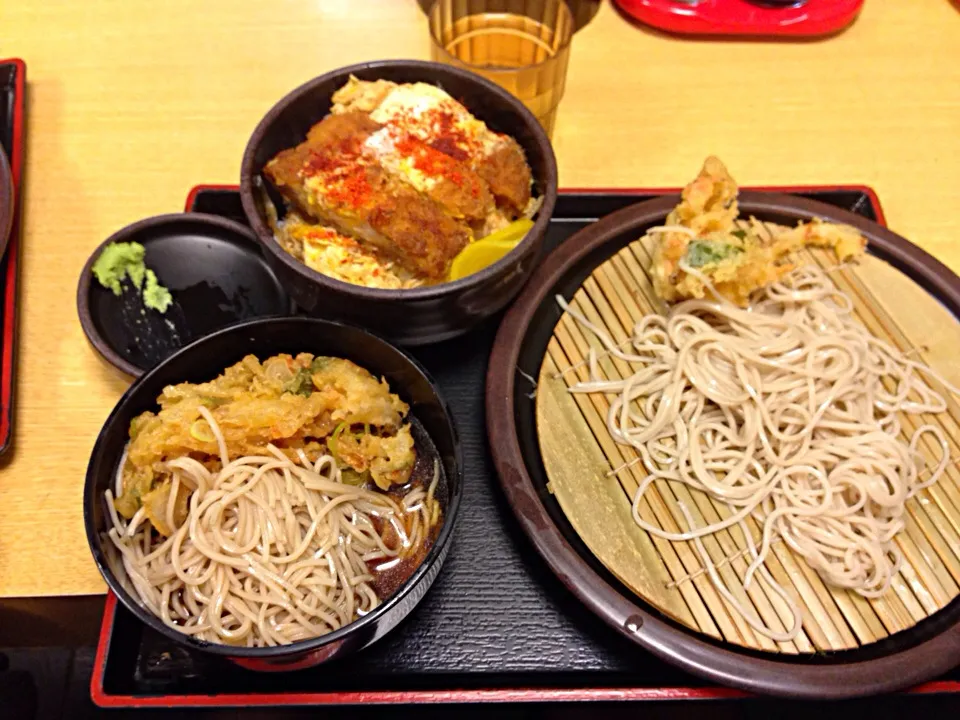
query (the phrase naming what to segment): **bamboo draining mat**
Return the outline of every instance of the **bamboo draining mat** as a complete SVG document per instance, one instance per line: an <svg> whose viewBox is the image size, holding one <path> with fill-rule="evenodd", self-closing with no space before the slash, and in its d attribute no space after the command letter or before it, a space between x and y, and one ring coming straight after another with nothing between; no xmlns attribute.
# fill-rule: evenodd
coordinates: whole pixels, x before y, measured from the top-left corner
<svg viewBox="0 0 960 720"><path fill-rule="evenodd" d="M692 544L654 538L637 526L631 517L631 501L645 473L632 447L615 444L607 431L605 419L611 395L567 393L568 387L589 377L586 361L590 347L597 351L600 376L616 380L632 374L631 365L609 355L593 335L565 313L555 328L540 370L537 388L537 424L539 441L550 489L581 539L612 574L648 603L676 621L716 639L758 650L796 654L852 649L909 628L945 606L960 593L960 468L953 461L938 484L908 501L905 528L896 541L903 553L903 565L888 593L876 600L828 585L782 542L775 542L764 564L802 613L802 632L791 642L776 642L758 633L717 593ZM960 372L950 369L960 347L960 329L955 318L908 277L875 257L867 256L859 265L830 270L832 281L853 299L858 319L874 334L936 368L955 384L960 380ZM646 314L662 311L662 303L655 298L649 276L652 239L645 237L628 245L596 269L569 302L593 323L606 329L617 344L627 340L635 323ZM737 525L702 539L724 583L743 605L754 610L768 627L784 631L793 617L785 602L757 575L749 590L743 590L743 577L749 562L743 533ZM681 484L658 479L647 491L638 509L644 519L674 533L686 528L678 501L692 512L696 526L713 523L732 514L727 506ZM960 457L960 405L948 395L948 411L937 416L903 416L906 434L925 422L940 424L947 436L954 461ZM834 256L815 250L799 259L834 269ZM937 458L933 440L921 447L931 461ZM747 525L759 545L760 526L751 519Z"/></svg>

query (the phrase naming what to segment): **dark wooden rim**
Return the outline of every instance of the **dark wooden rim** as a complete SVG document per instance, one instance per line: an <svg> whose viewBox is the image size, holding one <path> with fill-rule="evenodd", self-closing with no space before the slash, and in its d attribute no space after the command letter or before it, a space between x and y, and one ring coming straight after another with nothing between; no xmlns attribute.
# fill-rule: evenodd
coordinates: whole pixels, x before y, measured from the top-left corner
<svg viewBox="0 0 960 720"><path fill-rule="evenodd" d="M284 96L262 119L249 140L242 159L240 185L241 201L249 222L264 248L294 272L313 282L344 295L384 301L394 301L400 297L411 300L420 300L440 297L484 284L527 253L545 234L555 207L558 189L558 175L555 155L548 137L536 117L513 95L485 78L455 67L427 61L403 60L389 60L361 63L333 70L306 83ZM522 124L535 138L536 145L546 162L546 176L540 179L544 189L544 199L535 223L522 242L499 261L478 272L461 279L432 286L400 290L369 288L336 280L311 269L294 258L282 248L256 209L255 184L263 168L256 167L255 155L265 136L269 134L285 110L302 96L335 78L346 79L360 71L399 67L423 71L425 82L432 82L431 77L455 77L481 88L507 105L518 115ZM329 111L325 108L318 108L317 121Z"/></svg>
<svg viewBox="0 0 960 720"><path fill-rule="evenodd" d="M90 294L92 278L92 266L105 247L114 242L128 242L135 241L140 233L161 226L188 223L196 225L207 225L242 237L254 247L258 247L257 239L249 228L235 221L218 216L201 213L190 212L188 213L171 213L150 217L126 226L111 235L98 246L86 261L79 278L77 293L77 305L80 324L90 344L102 357L119 370L135 378L139 377L149 370L136 366L117 353L98 331L90 311ZM273 272L264 260L264 266L272 276Z"/></svg>
<svg viewBox="0 0 960 720"><path fill-rule="evenodd" d="M15 200L14 196L15 192L12 173L9 162L4 150L0 146L0 259L2 259L8 244L13 224L14 216Z"/></svg>
<svg viewBox="0 0 960 720"><path fill-rule="evenodd" d="M516 369L524 339L539 307L553 296L556 284L583 260L625 232L641 236L646 228L660 223L679 198L670 194L615 212L572 236L547 258L504 319L496 337L488 368L486 394L486 418L488 438L503 489L523 529L557 577L593 612L626 637L669 662L710 680L751 691L800 698L845 698L893 691L931 679L960 663L960 621L954 622L935 635L906 649L869 660L843 663L843 651L834 654L832 664L806 664L757 656L709 641L694 631L680 629L637 600L628 598L604 579L565 539L541 500L526 467L518 439L514 398ZM855 214L819 202L776 193L744 191L740 194L741 212L761 216L786 216L798 219L822 218L855 226L868 238L873 252L918 282L956 315L960 317L960 279L936 259L898 235Z"/></svg>

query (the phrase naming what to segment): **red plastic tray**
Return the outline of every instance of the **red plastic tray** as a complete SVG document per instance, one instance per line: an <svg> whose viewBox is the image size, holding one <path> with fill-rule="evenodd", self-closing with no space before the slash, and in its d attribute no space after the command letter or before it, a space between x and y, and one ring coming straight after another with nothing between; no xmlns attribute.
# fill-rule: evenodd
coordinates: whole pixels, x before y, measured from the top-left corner
<svg viewBox="0 0 960 720"><path fill-rule="evenodd" d="M744 0L700 0L696 2L689 0L615 0L616 5L627 15L640 22L665 31L678 34L808 37L820 37L837 33L852 23L862 8L863 0L802 0L786 7L764 6Z"/></svg>
<svg viewBox="0 0 960 720"><path fill-rule="evenodd" d="M14 414L14 385L16 363L18 299L21 234L22 188L25 136L25 117L24 113L25 99L26 65L21 59L0 60L0 140L10 160L15 196L14 220L8 245L0 264L0 454L4 453L11 444Z"/></svg>

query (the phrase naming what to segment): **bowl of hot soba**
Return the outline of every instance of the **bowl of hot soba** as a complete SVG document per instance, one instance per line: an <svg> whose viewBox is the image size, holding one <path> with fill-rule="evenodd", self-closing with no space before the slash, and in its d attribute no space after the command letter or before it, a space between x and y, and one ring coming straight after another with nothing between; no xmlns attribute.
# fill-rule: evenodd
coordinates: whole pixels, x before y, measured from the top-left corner
<svg viewBox="0 0 960 720"><path fill-rule="evenodd" d="M252 321L217 332L182 349L135 382L109 416L95 444L88 467L84 498L86 532L94 558L110 589L145 624L190 648L224 656L250 669L279 670L306 667L364 648L391 630L410 613L436 578L447 552L462 490L458 437L445 404L429 377L415 361L385 342L357 328L315 319L285 318Z"/></svg>

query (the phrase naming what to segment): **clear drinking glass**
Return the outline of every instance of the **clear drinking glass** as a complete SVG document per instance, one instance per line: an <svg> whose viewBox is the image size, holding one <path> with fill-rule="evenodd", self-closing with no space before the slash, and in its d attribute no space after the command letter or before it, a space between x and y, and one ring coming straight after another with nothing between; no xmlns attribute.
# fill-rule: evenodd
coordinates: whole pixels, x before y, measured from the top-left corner
<svg viewBox="0 0 960 720"><path fill-rule="evenodd" d="M575 29L573 15L564 0L436 0L428 15L432 44L432 60L461 67L485 77L509 91L524 103L540 121L548 136L552 135L557 109L564 92L571 40Z"/></svg>

